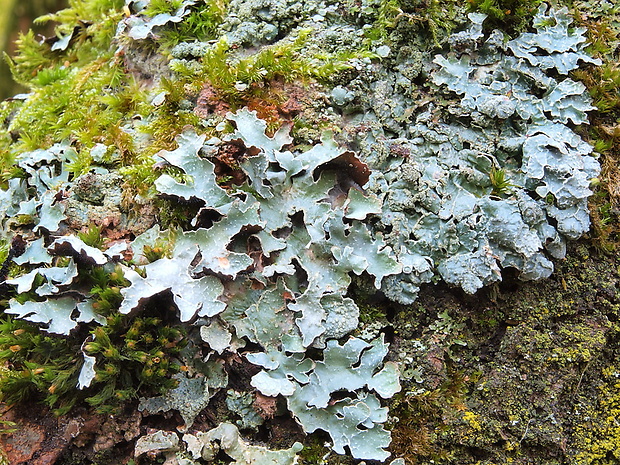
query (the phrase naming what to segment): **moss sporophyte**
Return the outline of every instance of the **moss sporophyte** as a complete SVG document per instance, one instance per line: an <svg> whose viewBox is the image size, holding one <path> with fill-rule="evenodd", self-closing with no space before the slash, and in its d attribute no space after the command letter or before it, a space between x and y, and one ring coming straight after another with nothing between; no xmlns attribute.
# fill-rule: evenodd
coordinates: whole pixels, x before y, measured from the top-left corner
<svg viewBox="0 0 620 465"><path fill-rule="evenodd" d="M153 432L137 440L135 455L164 449L191 464L216 459L216 441L233 461L262 456L263 464L296 463L300 446L291 442L276 452L244 442L235 426L225 421L208 433L189 430L206 422L199 414L228 392L227 416L241 415L240 425L258 425L285 410L304 433L324 430L335 453L365 460L387 461L391 439L385 402L400 390L401 374L395 361L387 361L389 332L368 327L372 314L388 320L392 312L365 304L362 318L351 282L368 282L368 292L406 306L415 301L423 284L441 280L470 294L502 280L502 269L516 269L522 281L546 278L566 252L566 242L588 232L590 181L601 173L598 158L576 131L594 108L584 86L568 77L581 65L602 63L586 53L586 29L573 26L569 11L538 3L472 3L467 18L463 7L448 1L450 21L440 21L441 2L365 1L346 11L351 2L206 0L161 1L71 0L69 8L41 19L57 23L56 37L40 41L31 33L20 36L11 66L14 77L29 91L2 104L0 228L3 238L0 337L0 358L7 368L0 378L1 398L11 404L38 397L61 414L84 403L102 413L118 413L133 401L144 415L179 411L177 431ZM601 108L610 98L608 84L588 84ZM469 409L459 417L474 432L482 429L478 414ZM228 379L239 364L248 380ZM615 75L603 70L604 83ZM170 445L157 450L157 440Z"/></svg>

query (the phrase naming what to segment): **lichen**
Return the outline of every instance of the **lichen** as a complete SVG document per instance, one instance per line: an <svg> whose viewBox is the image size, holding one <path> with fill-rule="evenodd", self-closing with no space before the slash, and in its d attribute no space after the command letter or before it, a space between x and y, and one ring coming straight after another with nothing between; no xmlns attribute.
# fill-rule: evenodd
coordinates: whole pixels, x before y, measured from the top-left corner
<svg viewBox="0 0 620 465"><path fill-rule="evenodd" d="M432 446L422 414L409 415L405 407L429 401L441 426L431 434L464 450L504 441L518 456L523 441L564 433L549 410L530 399L558 394L563 380L549 378L498 405L489 394L491 387L505 393L518 392L521 365L540 375L551 367L575 379L571 363L590 365L605 344L606 322L560 325L553 337L538 328L503 327L501 349L511 361L490 374L471 377L472 396L466 407L462 400L468 378L452 369L475 344L468 338L471 328L457 306L428 317L418 326L392 323L396 307L399 322L426 315L424 308L368 303L361 308L354 287L365 281L365 292L408 305L417 299L423 284L441 280L470 294L501 281L507 268L519 270L522 281L548 277L566 252L566 240L580 238L589 228L590 180L599 174L598 160L576 131L593 108L583 86L566 75L579 65L600 63L585 52L585 30L572 26L567 10L541 5L529 31L504 42L501 31L486 32L484 14L471 14L469 28L449 35L458 22L454 8L443 23L438 2L365 1L342 14L344 3L268 1L157 2L74 0L70 9L47 18L60 22L56 38L38 44L31 35L22 37L12 70L31 90L1 110L14 140L2 137L1 225L12 275L3 275L2 357L12 368L0 388L7 401L16 401L35 391L64 411L82 400L109 414L129 399L140 398L139 410L152 414L179 411L185 432L200 421L199 413L228 394L228 411L241 415L241 427L260 425L253 399L272 397L306 433L325 430L335 453L384 462L390 455L389 414L381 399L391 399L404 383L407 390L397 402L404 423L396 436L401 455L407 435L420 426L419 443L427 455L441 460L443 448ZM278 452L245 443L233 425L223 423L212 431L187 434L177 462L213 461L220 447L233 460L296 464L299 445ZM512 309L518 319L529 312L545 317L573 315L569 300L553 308L541 301L528 310ZM391 323L410 338L396 334L403 370L387 359ZM52 344L56 363L47 362L37 344ZM176 454L178 435L160 451ZM241 364L243 376L232 379L233 364ZM448 53L434 56L442 43Z"/></svg>
<svg viewBox="0 0 620 465"><path fill-rule="evenodd" d="M501 279L500 266L520 269L522 279L537 279L549 276L553 268L548 256L563 257L564 238L576 239L588 230L589 222L586 199L591 193L588 182L599 174L599 165L591 154L592 148L578 137L567 125L569 119L574 123L586 123L586 111L592 108L582 85L567 79L559 81L546 75L543 71L567 60L557 71L563 74L577 66L577 60L593 61L582 51L584 30L569 30L570 19L565 11L555 12L542 5L533 23L540 25L538 33L523 35L504 46L497 31L484 40L480 29L485 15L471 15L473 25L466 40L462 32L453 37L454 56L437 56L434 61L438 66L431 75L434 82L462 96L457 114L473 122L468 128L456 121L435 121L433 115L440 112L432 107L418 116L416 124L407 127L408 139L367 137L368 164L375 169L368 187L384 204L378 225L384 232L384 239L395 251L406 272L386 280L383 289L387 295L403 303L412 303L421 283L430 281L434 274L470 293ZM548 35L565 35L567 44L547 45L548 62L538 58L527 62L525 42L548 41ZM493 169L501 169L512 186L499 198L489 176ZM532 79L546 92L542 98L538 98Z"/></svg>
<svg viewBox="0 0 620 465"><path fill-rule="evenodd" d="M289 449L279 450L270 450L264 447L247 444L240 435L237 427L229 423L223 423L208 432L200 432L196 437L188 434L183 436L183 441L187 443L188 449L193 459L202 459L211 463L221 451L233 460L233 464L241 465L249 463L259 463L267 465L294 465L298 463L297 453L303 448L299 442L294 444Z"/></svg>

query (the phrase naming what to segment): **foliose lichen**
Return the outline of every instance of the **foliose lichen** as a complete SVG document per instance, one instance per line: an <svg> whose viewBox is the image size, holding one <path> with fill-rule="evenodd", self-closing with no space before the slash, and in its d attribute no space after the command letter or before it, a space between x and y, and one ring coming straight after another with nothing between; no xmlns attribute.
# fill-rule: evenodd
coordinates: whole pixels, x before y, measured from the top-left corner
<svg viewBox="0 0 620 465"><path fill-rule="evenodd" d="M420 285L436 276L471 293L486 285L501 280L501 268L511 267L520 270L522 279L539 279L550 275L554 267L548 257L561 258L565 255L564 239L575 239L587 232L589 225L587 202L590 180L598 175L600 169L590 147L568 125L587 123L586 112L593 108L583 85L563 76L581 61L599 63L583 52L584 29L569 29L570 19L566 10L556 11L543 4L533 22L539 32L523 34L505 45L499 30L484 38L481 26L485 15L471 14L472 28L456 34L450 40L454 51L446 57L437 55L431 77L440 90L446 88L460 96L460 103L445 116L432 106L417 116L415 124L403 128L408 138L368 137L367 161L373 170L367 189L384 201L379 226L386 243L393 248L405 272L384 281L383 290L391 298L404 303L412 303ZM497 183L498 169L504 181L499 190ZM557 77L544 73L551 68Z"/></svg>
<svg viewBox="0 0 620 465"><path fill-rule="evenodd" d="M229 3L227 16L214 21L198 42L180 41L171 51L165 75L178 78L184 85L162 78L151 83L143 102L131 102L129 85L107 97L109 108L127 106L136 112L114 127L114 142L82 134L78 144L66 138L15 155L16 172L0 191L0 227L5 238L24 233L24 251L9 258L20 270L4 282L12 288L6 313L59 335L76 335L79 325L91 328L76 357L82 363L65 377L77 389L92 393L105 375L115 380L124 357L113 345L107 331L153 307L198 333L205 346L181 355L176 331L140 340L151 352L133 353L132 360L146 363L142 376L167 381L167 392L140 398L140 410L152 412L179 411L188 429L216 392L225 388L229 381L220 363L225 353L239 354L261 369L250 384L264 396L284 396L290 413L306 432L326 430L338 454L349 452L357 459L385 460L389 455L388 411L380 402L400 390L398 366L384 360L389 349L382 336L369 342L349 335L358 327L360 309L348 293L353 275L368 275L375 289L403 305L414 302L421 284L439 278L470 293L501 279L502 268L516 268L524 280L548 277L554 268L551 259L565 256L565 240L578 238L588 230L589 182L600 170L591 148L572 128L586 122L591 105L583 86L566 76L581 63L599 63L584 52L584 30L572 27L569 12L541 5L531 31L505 43L501 32L483 33L484 14L470 14L471 27L448 38L449 54L429 60L421 53L393 50L381 40L371 41L353 25L337 22L333 4L262 1ZM355 77L326 86L324 96L335 107L323 115L328 122L348 117L359 130L350 140L353 151L336 142L333 134L323 133L321 141L309 136L310 147L296 146L289 126L271 127L247 107L225 112L244 102L270 102L269 87L286 75L323 78L338 70L350 71ZM94 214L83 204L155 202L155 198L182 212L166 227L141 224L114 244L89 245L66 226L85 223L75 217ZM126 1L124 18L118 11L105 18L116 26L117 59L141 41L156 41L160 34L188 24L201 10L199 1L185 0L170 11L153 12L147 2ZM244 444L233 425L220 425L205 438L187 436L187 449L197 447L188 461L215 457L214 441L230 441L229 456L238 462L272 454ZM19 104L11 124L24 135L37 100L55 92L47 87L65 77L84 78L50 59L54 70ZM414 81L429 72L433 93L449 104L414 103ZM47 52L74 53L76 37L66 27ZM377 63L402 52L407 57L391 75ZM219 85L199 76L214 63L226 72ZM119 194L116 162L134 184L126 195ZM238 46L264 47L251 59L235 54ZM295 464L298 445L272 458ZM132 351L138 344L140 324L126 331ZM378 71L369 93L364 90L364 77ZM192 110L205 99L209 120ZM219 92L230 98L219 108L212 97ZM296 53L306 46L310 59L295 61ZM168 358L173 356L186 363L183 374ZM316 22L316 36L298 28ZM102 61L99 65L118 69L119 61ZM232 407L250 417L247 403ZM150 349L161 338L162 349Z"/></svg>

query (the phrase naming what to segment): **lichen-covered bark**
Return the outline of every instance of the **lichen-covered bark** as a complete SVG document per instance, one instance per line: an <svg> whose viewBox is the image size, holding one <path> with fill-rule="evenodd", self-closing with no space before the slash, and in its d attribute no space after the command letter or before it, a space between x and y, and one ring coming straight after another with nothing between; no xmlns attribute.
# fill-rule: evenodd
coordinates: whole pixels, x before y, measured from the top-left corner
<svg viewBox="0 0 620 465"><path fill-rule="evenodd" d="M455 460L459 463L497 463L592 464L615 463L618 436L612 413L617 406L618 387L613 377L617 366L619 306L617 260L613 257L595 252L585 242L572 247L568 259L561 263L551 279L535 284L504 283L477 295L475 299L441 288L426 289L421 295L414 319L402 309L395 309L394 325L397 343L396 353L411 360L409 395L405 395L397 409L406 420L395 425L396 447L420 449L421 453L411 463L425 463L438 456L442 463ZM415 393L422 387L426 392Z"/></svg>
<svg viewBox="0 0 620 465"><path fill-rule="evenodd" d="M472 13L452 0L279 1L168 1L72 0L70 7L49 18L57 24L56 36L41 42L32 34L21 37L10 68L30 94L2 103L3 132L0 136L2 262L0 292L0 396L9 406L1 418L18 426L0 438L8 463L147 463L157 457L169 464L236 463L357 463L358 459L393 464L611 464L620 461L618 333L620 264L615 253L618 199L612 165L618 156L619 72L613 63L620 9L609 2L580 2L572 13L532 1L471 2ZM45 400L58 418L41 406L33 413L24 402ZM571 243L589 230L588 205L595 225L590 236Z"/></svg>

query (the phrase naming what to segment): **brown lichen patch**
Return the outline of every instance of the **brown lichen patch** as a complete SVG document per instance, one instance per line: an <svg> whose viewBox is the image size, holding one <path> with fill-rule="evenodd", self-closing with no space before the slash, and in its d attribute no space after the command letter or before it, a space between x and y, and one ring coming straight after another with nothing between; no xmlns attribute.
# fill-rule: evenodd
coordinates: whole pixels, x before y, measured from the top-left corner
<svg viewBox="0 0 620 465"><path fill-rule="evenodd" d="M10 463L15 464L25 463L34 457L35 453L40 450L45 439L45 431L41 426L29 424L25 425L20 423L18 426L20 430L19 434L11 434L1 439L2 447L6 453Z"/></svg>
<svg viewBox="0 0 620 465"><path fill-rule="evenodd" d="M241 185L246 180L246 176L238 164L245 158L247 150L240 141L232 141L219 146L215 157L213 160L215 166L214 171L218 181L223 188L231 187L233 185Z"/></svg>
<svg viewBox="0 0 620 465"><path fill-rule="evenodd" d="M203 119L207 119L213 116L225 117L228 112L244 107L257 112L257 116L267 122L268 130L268 135L272 135L283 123L292 121L308 104L308 90L299 83L292 83L277 79L266 82L251 83L246 90L239 93L233 101L226 100L218 90L209 83L205 83L197 98L194 114Z"/></svg>
<svg viewBox="0 0 620 465"><path fill-rule="evenodd" d="M203 87L198 96L194 113L197 116L203 119L207 119L214 115L219 115L223 117L230 109L230 105L221 99L216 89L207 82Z"/></svg>
<svg viewBox="0 0 620 465"><path fill-rule="evenodd" d="M270 130L275 131L281 126L283 122L290 121L303 110L303 102L308 91L298 83L289 83L278 80L272 80L264 87L268 92L258 92L256 96L249 98L245 104L250 110L255 110L258 117L266 121Z"/></svg>
<svg viewBox="0 0 620 465"><path fill-rule="evenodd" d="M137 438L140 434L140 429L142 416L136 409L127 415L113 416L109 416L104 418L94 438L93 451L96 452L108 450L123 442L129 442Z"/></svg>
<svg viewBox="0 0 620 465"><path fill-rule="evenodd" d="M72 439L71 435L80 421L76 418L70 419L66 417L59 418L52 415L47 408L35 404L25 406L13 407L2 415L1 420L16 422L14 433L0 435L0 446L5 452L11 465L53 465L71 444Z"/></svg>
<svg viewBox="0 0 620 465"><path fill-rule="evenodd" d="M115 415L95 415L82 409L69 416L56 417L47 409L35 403L25 406L12 407L1 416L1 420L14 421L17 425L13 433L0 435L0 448L5 451L11 465L57 465L73 463L97 463L101 465L116 465L130 462L129 450L133 450L133 442L141 433L142 416L135 410Z"/></svg>
<svg viewBox="0 0 620 465"><path fill-rule="evenodd" d="M277 405L277 399L273 397L266 396L257 391L257 393L253 405L254 408L259 414L263 419L270 419L274 418L278 410Z"/></svg>

